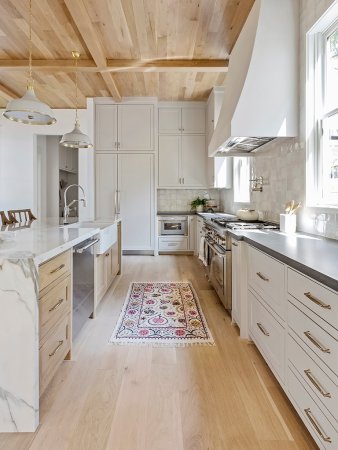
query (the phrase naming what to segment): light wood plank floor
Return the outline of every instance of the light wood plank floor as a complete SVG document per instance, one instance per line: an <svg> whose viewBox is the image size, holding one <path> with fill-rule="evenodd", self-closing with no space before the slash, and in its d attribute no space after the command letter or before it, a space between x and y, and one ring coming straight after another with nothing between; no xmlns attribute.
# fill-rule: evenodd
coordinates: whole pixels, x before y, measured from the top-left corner
<svg viewBox="0 0 338 450"><path fill-rule="evenodd" d="M0 434L0 450L7 450L167 450L309 450L317 448L254 345L239 340L237 328L231 325L231 321L208 283L196 258L189 256L125 256L123 274L117 286L108 293L100 309L97 319L89 321L75 343L72 361L64 362L41 401L41 424L36 433ZM107 343L122 306L131 281L157 281L191 280L198 293L202 307L215 340L216 346L197 346L177 348L160 348L108 345Z"/></svg>

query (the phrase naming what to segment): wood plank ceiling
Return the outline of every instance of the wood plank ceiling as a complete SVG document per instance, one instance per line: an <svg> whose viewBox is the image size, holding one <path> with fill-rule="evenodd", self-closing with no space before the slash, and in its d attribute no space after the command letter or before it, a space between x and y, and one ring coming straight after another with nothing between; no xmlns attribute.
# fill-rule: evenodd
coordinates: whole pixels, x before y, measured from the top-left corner
<svg viewBox="0 0 338 450"><path fill-rule="evenodd" d="M54 108L72 108L74 104L74 63L71 59L71 50L78 50L81 54L79 65L79 107L86 107L86 97L112 96L118 102L125 96L155 96L162 100L205 100L213 86L222 85L226 76L228 57L251 8L255 0L32 0L32 20L33 66L36 92L40 98ZM25 90L28 64L29 0L0 0L0 107L4 107L9 99L24 95Z"/></svg>

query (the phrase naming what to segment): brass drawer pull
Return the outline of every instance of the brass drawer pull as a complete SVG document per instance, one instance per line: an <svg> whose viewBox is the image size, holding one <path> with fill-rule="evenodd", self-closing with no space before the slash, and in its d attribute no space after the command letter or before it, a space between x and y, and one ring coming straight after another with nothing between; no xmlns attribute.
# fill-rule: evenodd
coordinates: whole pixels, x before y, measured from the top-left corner
<svg viewBox="0 0 338 450"><path fill-rule="evenodd" d="M53 351L53 352L49 354L49 358L50 357L54 356L61 347L62 346L64 341L63 340L59 341L59 342L57 346Z"/></svg>
<svg viewBox="0 0 338 450"><path fill-rule="evenodd" d="M257 272L256 275L264 281L269 282L269 278L268 278L261 273L262 272Z"/></svg>
<svg viewBox="0 0 338 450"><path fill-rule="evenodd" d="M64 299L60 299L56 304L49 309L49 312L51 312L55 310L63 303Z"/></svg>
<svg viewBox="0 0 338 450"><path fill-rule="evenodd" d="M261 323L257 323L257 325L260 330L265 336L269 336L270 335L269 332L266 331L266 330Z"/></svg>
<svg viewBox="0 0 338 450"><path fill-rule="evenodd" d="M316 388L324 397L331 398L331 394L330 393L325 391L322 387L318 381L311 372L310 368L303 371L307 377L310 381Z"/></svg>
<svg viewBox="0 0 338 450"><path fill-rule="evenodd" d="M233 246L238 247L238 244L234 242L232 242L232 244Z"/></svg>
<svg viewBox="0 0 338 450"><path fill-rule="evenodd" d="M320 343L316 338L312 336L310 331L305 331L304 334L315 346L323 352L326 353L331 353L330 349L328 348L323 347Z"/></svg>
<svg viewBox="0 0 338 450"><path fill-rule="evenodd" d="M332 443L332 439L326 435L325 434L322 430L320 426L317 422L317 421L314 417L310 409L311 408L308 408L304 410L304 411L311 423L321 438L326 442Z"/></svg>
<svg viewBox="0 0 338 450"><path fill-rule="evenodd" d="M60 266L55 269L49 272L51 273L49 274L53 274L57 272L65 267L65 264L61 264Z"/></svg>
<svg viewBox="0 0 338 450"><path fill-rule="evenodd" d="M331 305L327 304L326 304L313 295L309 292L304 293L304 295L310 300L321 307L327 309L331 309Z"/></svg>

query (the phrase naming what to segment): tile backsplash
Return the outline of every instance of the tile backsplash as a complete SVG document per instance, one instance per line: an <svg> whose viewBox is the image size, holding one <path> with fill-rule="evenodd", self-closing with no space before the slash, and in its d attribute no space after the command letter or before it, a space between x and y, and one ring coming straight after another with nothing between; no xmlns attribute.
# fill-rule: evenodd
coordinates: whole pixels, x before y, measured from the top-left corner
<svg viewBox="0 0 338 450"><path fill-rule="evenodd" d="M260 149L252 160L253 174L258 177L262 176L264 180L263 192L252 192L250 205L237 204L233 203L233 190L224 190L222 195L225 211L234 212L241 207L249 206L261 212L263 217L268 220L279 221L279 214L284 212L285 203L291 200L300 201L306 206L306 137L309 132L306 127L306 33L321 16L332 4L334 0L300 0L300 29L299 102L299 138L276 139ZM320 208L311 208L303 206L297 215L297 230L324 236L329 238L338 239L338 209Z"/></svg>
<svg viewBox="0 0 338 450"><path fill-rule="evenodd" d="M203 198L208 194L210 198L216 200L219 206L220 211L224 209L224 205L219 203L224 200L222 195L220 195L220 190L216 189L210 189L206 190L200 189L159 189L157 192L157 211L169 211L167 212L175 211L190 211L191 207L190 204L192 200L199 196L199 197Z"/></svg>

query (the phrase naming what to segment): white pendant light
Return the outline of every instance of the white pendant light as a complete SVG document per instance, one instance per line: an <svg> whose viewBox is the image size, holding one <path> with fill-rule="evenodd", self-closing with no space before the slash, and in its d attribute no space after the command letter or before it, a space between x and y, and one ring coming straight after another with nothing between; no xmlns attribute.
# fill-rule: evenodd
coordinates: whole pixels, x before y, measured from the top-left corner
<svg viewBox="0 0 338 450"><path fill-rule="evenodd" d="M78 95L77 72L77 62L80 57L80 53L76 51L72 51L72 55L75 60L75 88L76 92L75 99L76 99L75 104L76 109L75 118L75 124L74 129L70 132L63 135L60 144L66 147L75 148L92 148L93 146L90 140L89 136L88 136L80 130L80 126L78 118Z"/></svg>
<svg viewBox="0 0 338 450"><path fill-rule="evenodd" d="M9 120L26 124L37 125L49 125L55 123L56 120L50 107L46 104L42 102L36 97L33 86L32 67L32 11L31 0L29 0L29 74L26 93L22 98L9 101L9 102L3 115Z"/></svg>

